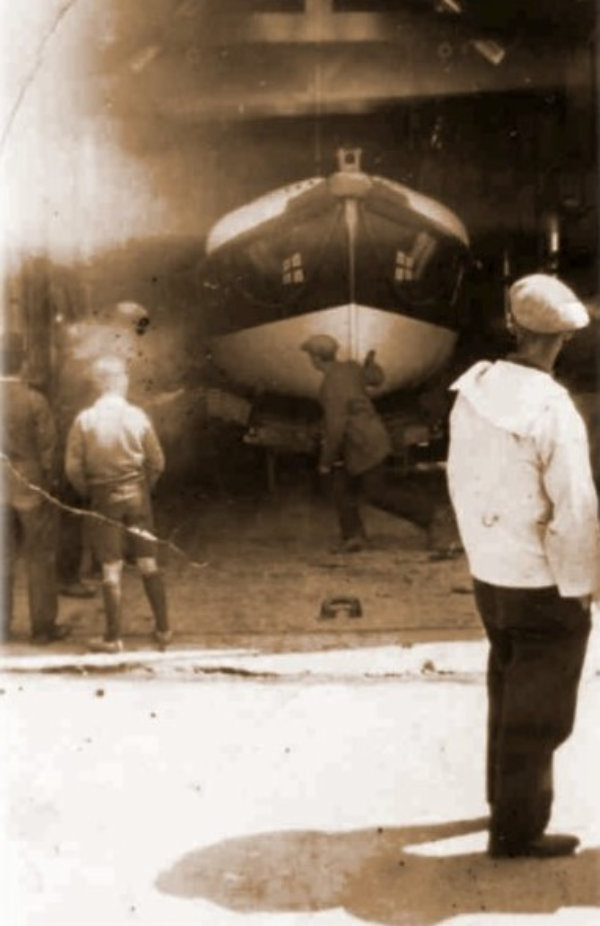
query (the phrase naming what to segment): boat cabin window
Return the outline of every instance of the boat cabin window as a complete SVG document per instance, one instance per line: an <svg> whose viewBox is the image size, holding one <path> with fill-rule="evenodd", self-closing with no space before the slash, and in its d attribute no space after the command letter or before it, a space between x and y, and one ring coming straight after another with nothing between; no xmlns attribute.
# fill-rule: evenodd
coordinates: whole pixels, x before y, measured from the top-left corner
<svg viewBox="0 0 600 926"><path fill-rule="evenodd" d="M414 239L411 251L397 250L396 255L394 280L398 282L417 280L422 278L428 263L436 248L435 239L426 232L419 232Z"/></svg>
<svg viewBox="0 0 600 926"><path fill-rule="evenodd" d="M411 306L423 308L436 305L452 305L457 295L466 252L464 245L453 236L440 233L434 227L425 227L417 215L393 216L373 212L364 214L364 236L359 236L360 243L357 258L359 273L359 294L362 302L370 295L378 304L387 306L392 292L392 300L405 307Z"/></svg>
<svg viewBox="0 0 600 926"><path fill-rule="evenodd" d="M414 277L414 266L413 259L411 255L399 250L396 254L396 258L395 273L394 277L395 281L400 282L407 280L412 280Z"/></svg>
<svg viewBox="0 0 600 926"><path fill-rule="evenodd" d="M302 265L302 256L298 251L290 257L283 259L282 280L284 285L296 284L304 282L304 273Z"/></svg>

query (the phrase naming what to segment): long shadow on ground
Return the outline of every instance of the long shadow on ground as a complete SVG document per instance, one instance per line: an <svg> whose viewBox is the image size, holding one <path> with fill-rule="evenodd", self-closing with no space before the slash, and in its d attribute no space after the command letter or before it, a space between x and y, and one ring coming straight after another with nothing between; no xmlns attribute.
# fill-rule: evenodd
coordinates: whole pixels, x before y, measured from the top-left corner
<svg viewBox="0 0 600 926"><path fill-rule="evenodd" d="M365 921L410 926L432 926L466 913L536 914L551 913L566 907L594 907L600 905L600 850L585 850L569 859L494 861L482 853L435 855L419 854L419 845L463 836L485 828L484 819L389 829L380 828L346 833L303 831L263 833L224 841L186 855L157 879L157 887L164 892L186 898L203 898L240 913L318 911L340 907Z"/></svg>

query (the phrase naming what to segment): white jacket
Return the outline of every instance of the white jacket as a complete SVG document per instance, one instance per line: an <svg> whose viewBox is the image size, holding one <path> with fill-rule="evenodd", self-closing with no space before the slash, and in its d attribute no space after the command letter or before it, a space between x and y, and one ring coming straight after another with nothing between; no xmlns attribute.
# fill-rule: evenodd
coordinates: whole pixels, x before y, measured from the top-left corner
<svg viewBox="0 0 600 926"><path fill-rule="evenodd" d="M583 596L600 588L600 544L598 522L598 503L590 466L586 428L567 391L543 371L507 361L481 361L471 368L450 387L458 393L450 421L450 444L447 470L450 494L472 575L477 579L500 586L531 588L557 585L562 597Z"/></svg>

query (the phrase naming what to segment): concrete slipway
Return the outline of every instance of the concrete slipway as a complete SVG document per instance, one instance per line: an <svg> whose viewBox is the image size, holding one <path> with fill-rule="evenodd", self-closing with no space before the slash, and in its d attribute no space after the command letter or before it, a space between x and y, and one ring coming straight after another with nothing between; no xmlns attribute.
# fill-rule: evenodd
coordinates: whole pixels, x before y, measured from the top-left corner
<svg viewBox="0 0 600 926"><path fill-rule="evenodd" d="M579 854L566 860L493 862L485 856L484 749L486 701L484 679L486 645L484 640L312 651L306 639L303 652L270 654L244 649L178 649L162 654L139 651L116 658L68 654L5 655L1 660L0 733L2 740L2 923L8 926L93 926L206 924L210 926L375 923L401 926L533 924L596 924L600 922L600 836L598 720L600 713L600 637L596 631L587 658L575 734L557 756L553 828L576 832L582 840Z"/></svg>

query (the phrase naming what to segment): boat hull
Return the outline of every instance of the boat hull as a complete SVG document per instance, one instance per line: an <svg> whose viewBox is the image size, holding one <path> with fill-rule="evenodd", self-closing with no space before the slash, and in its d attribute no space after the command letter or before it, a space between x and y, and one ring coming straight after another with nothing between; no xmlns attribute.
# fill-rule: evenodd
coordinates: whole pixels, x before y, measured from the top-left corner
<svg viewBox="0 0 600 926"><path fill-rule="evenodd" d="M437 373L451 355L459 329L458 295L468 256L468 236L460 220L441 204L387 179L371 176L344 162L341 170L327 178L313 178L270 193L222 218L212 229L207 240L204 317L214 362L232 381L256 393L315 398L321 378L299 346L312 334L330 334L339 342L339 358L361 360L373 349L386 377L380 394L417 386Z"/></svg>
<svg viewBox="0 0 600 926"><path fill-rule="evenodd" d="M442 368L452 353L457 337L456 331L418 319L364 305L346 304L240 330L210 339L212 361L235 383L258 394L277 394L303 398L313 398L317 396L322 377L312 366L307 355L300 348L305 339L316 332L333 335L340 345L339 359L354 359L361 362L369 350L375 350L377 360L385 372L385 381L376 394L383 395L402 388L415 387L432 376Z"/></svg>

